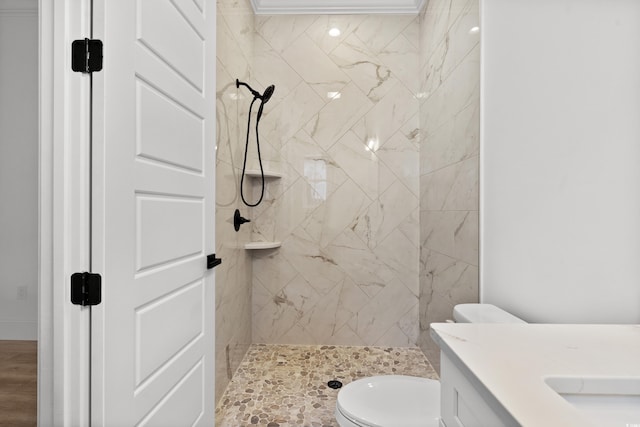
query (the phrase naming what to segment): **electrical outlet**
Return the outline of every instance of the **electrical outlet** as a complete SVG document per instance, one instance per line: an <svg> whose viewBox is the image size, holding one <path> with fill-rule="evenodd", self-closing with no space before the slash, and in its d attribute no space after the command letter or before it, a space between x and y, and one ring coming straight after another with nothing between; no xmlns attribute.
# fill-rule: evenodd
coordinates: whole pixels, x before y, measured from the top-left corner
<svg viewBox="0 0 640 427"><path fill-rule="evenodd" d="M26 285L22 285L17 287L17 299L20 300L24 300L28 299L28 288Z"/></svg>

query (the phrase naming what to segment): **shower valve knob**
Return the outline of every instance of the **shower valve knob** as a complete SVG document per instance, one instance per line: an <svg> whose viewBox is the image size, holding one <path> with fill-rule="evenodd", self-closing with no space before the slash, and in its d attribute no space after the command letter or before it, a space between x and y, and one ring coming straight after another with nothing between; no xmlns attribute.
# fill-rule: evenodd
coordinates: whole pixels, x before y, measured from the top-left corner
<svg viewBox="0 0 640 427"><path fill-rule="evenodd" d="M245 223L250 222L250 220L245 218L241 216L240 212L237 208L234 213L234 228L236 232L238 232L240 228L241 225Z"/></svg>

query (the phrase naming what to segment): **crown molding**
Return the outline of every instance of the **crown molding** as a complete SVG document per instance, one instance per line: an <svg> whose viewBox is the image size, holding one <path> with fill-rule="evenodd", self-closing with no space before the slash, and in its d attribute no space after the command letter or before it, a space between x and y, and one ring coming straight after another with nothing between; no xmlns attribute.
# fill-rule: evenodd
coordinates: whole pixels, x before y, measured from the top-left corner
<svg viewBox="0 0 640 427"><path fill-rule="evenodd" d="M415 15L419 14L426 0L250 0L253 8L256 15L302 14L410 14Z"/></svg>

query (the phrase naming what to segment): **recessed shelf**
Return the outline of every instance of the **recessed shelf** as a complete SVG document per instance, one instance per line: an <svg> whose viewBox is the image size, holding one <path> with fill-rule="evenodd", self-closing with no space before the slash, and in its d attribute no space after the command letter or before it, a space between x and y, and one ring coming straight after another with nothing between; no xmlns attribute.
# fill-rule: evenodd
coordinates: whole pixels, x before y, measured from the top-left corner
<svg viewBox="0 0 640 427"><path fill-rule="evenodd" d="M270 171L264 170L264 175L265 179L270 178L277 179L282 178L283 174L279 172ZM245 175L252 178L259 178L261 177L261 173L259 169L249 169L245 170Z"/></svg>
<svg viewBox="0 0 640 427"><path fill-rule="evenodd" d="M275 242L254 242L246 243L243 247L247 250L253 250L270 249L277 248L281 246L281 242L277 241L273 241Z"/></svg>

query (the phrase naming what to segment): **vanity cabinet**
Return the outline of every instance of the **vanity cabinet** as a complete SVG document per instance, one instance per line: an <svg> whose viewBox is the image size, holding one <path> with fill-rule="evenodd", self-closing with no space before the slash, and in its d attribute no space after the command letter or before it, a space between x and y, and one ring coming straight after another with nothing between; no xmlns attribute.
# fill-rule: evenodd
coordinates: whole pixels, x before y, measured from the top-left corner
<svg viewBox="0 0 640 427"><path fill-rule="evenodd" d="M443 427L514 427L519 425L465 367L459 361L455 361L443 351L441 355L441 423Z"/></svg>

